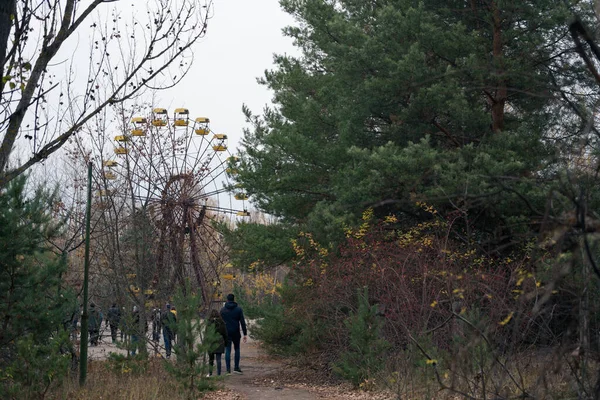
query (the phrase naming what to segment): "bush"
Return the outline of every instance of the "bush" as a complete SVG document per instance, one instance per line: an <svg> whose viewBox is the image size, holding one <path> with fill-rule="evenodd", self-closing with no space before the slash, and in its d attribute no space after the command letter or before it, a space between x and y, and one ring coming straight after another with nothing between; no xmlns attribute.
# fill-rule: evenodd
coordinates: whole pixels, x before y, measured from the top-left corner
<svg viewBox="0 0 600 400"><path fill-rule="evenodd" d="M385 365L383 357L390 344L382 338L382 320L377 311L377 306L370 306L368 298L368 290L366 287L362 293L358 290L358 310L343 322L349 333L349 344L347 349L341 353L339 362L334 363L333 371L345 379L350 381L355 387L359 387L377 374Z"/></svg>
<svg viewBox="0 0 600 400"><path fill-rule="evenodd" d="M147 355L141 352L132 357L122 354L110 352L108 356L108 362L106 365L108 369L117 374L124 374L141 375L146 373L149 368L149 361Z"/></svg>
<svg viewBox="0 0 600 400"><path fill-rule="evenodd" d="M50 386L59 383L66 373L71 360L70 344L64 328L74 301L73 293L61 287L61 274L66 270L66 256L53 253L49 241L60 236L61 226L52 215L52 207L56 200L55 195L39 188L30 197L26 193L26 176L15 178L5 189L0 190L0 280L0 319L2 323L0 330L0 392L6 397L43 397Z"/></svg>
<svg viewBox="0 0 600 400"><path fill-rule="evenodd" d="M0 398L7 399L17 399L44 398L45 394L54 386L60 385L68 372L71 361L71 352L64 351L70 344L67 332L63 332L59 335L52 338L45 344L37 343L32 335L27 335L15 341L15 352L11 358L11 362L0 371Z"/></svg>
<svg viewBox="0 0 600 400"><path fill-rule="evenodd" d="M260 316L250 333L252 337L261 341L268 351L274 354L285 355L293 355L299 352L298 340L303 332L302 323L290 317L289 309L280 304L264 304L255 309L255 314Z"/></svg>

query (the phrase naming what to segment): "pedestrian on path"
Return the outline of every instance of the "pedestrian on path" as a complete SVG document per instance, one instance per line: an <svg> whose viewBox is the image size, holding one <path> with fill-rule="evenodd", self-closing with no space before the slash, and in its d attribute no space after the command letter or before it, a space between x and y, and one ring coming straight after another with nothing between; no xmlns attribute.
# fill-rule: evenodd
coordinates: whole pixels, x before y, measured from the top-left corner
<svg viewBox="0 0 600 400"><path fill-rule="evenodd" d="M227 294L227 301L220 312L221 316L225 323L228 337L225 353L225 360L227 372L229 375L231 372L231 351L232 343L235 351L234 364L234 373L242 374L240 367L240 361L241 357L240 352L240 341L241 337L240 330L240 325L243 333L243 342L247 343L247 330L242 308L235 302L235 298L233 294Z"/></svg>
<svg viewBox="0 0 600 400"><path fill-rule="evenodd" d="M97 346L99 339L99 330L101 326L102 322L102 314L96 309L96 305L92 302L90 305L89 311L88 327L90 339L90 346Z"/></svg>
<svg viewBox="0 0 600 400"><path fill-rule="evenodd" d="M217 371L217 375L220 376L222 369L221 356L225 349L225 346L228 340L227 332L225 323L217 310L212 310L207 324L206 335L207 336L211 333L216 333L219 335L217 341L209 352L209 376L212 376L213 368L215 359L216 359Z"/></svg>
<svg viewBox="0 0 600 400"><path fill-rule="evenodd" d="M159 348L160 335L162 330L161 317L161 312L159 308L154 308L152 312L152 339L154 348L156 353L158 354Z"/></svg>
<svg viewBox="0 0 600 400"><path fill-rule="evenodd" d="M139 330L140 320L140 313L137 304L133 306L132 316L131 343L131 355L135 356L139 346L140 336Z"/></svg>
<svg viewBox="0 0 600 400"><path fill-rule="evenodd" d="M176 325L177 319L175 315L171 311L171 305L166 303L166 309L164 313L162 313L161 320L163 332L163 337L165 346L166 354L166 358L169 359L171 355L172 347Z"/></svg>
<svg viewBox="0 0 600 400"><path fill-rule="evenodd" d="M115 343L117 338L117 330L119 326L121 317L121 311L114 302L107 312L107 323L110 327L112 343Z"/></svg>

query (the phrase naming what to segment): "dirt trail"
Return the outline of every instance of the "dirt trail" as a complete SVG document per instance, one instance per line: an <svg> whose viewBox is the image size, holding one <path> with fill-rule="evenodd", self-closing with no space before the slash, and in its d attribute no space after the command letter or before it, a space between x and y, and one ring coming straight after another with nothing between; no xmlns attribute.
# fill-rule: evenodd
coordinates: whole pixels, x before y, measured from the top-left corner
<svg viewBox="0 0 600 400"><path fill-rule="evenodd" d="M315 382L314 378L303 376L302 371L296 371L281 361L268 357L260 347L260 343L249 338L248 343L241 343L241 359L240 366L244 375L234 374L222 377L219 383L226 389L208 394L206 398L210 400L359 400L387 400L393 398L384 395L350 390L348 386L340 385L331 385ZM126 354L124 350L111 343L110 335L103 334L98 346L88 347L89 360L105 360L111 352ZM159 348L160 353L164 356L164 349L161 337ZM156 354L149 344L148 349L150 355ZM225 368L224 355L223 355L222 366L224 374Z"/></svg>
<svg viewBox="0 0 600 400"><path fill-rule="evenodd" d="M307 390L273 385L269 386L261 386L257 383L285 367L282 363L268 359L262 352L258 343L249 338L248 343L241 343L241 361L240 366L243 371L243 375L234 374L223 377L222 383L224 387L232 392L229 397L233 399L253 400L257 399L268 400L290 399L299 400L315 400L320 398ZM98 346L90 346L88 352L90 360L105 360L111 352L126 354L126 351L111 343L110 336L105 333L101 337ZM160 346L160 352L164 354L163 342L161 337ZM223 374L225 371L224 354L222 360ZM149 353L153 355L153 350L148 346ZM234 355L232 353L232 365Z"/></svg>
<svg viewBox="0 0 600 400"><path fill-rule="evenodd" d="M285 367L281 363L266 359L261 353L258 343L250 341L246 344L241 344L241 357L240 367L243 371L243 375L233 374L225 378L224 384L226 388L238 393L242 395L244 400L274 400L279 399L312 400L319 399L316 395L305 389L282 387L284 386L260 386L257 382Z"/></svg>

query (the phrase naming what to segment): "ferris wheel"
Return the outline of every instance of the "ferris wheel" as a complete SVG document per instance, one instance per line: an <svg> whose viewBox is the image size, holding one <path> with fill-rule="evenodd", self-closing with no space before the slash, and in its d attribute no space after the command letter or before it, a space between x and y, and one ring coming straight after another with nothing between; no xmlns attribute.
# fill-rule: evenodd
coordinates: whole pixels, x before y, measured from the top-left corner
<svg viewBox="0 0 600 400"><path fill-rule="evenodd" d="M219 223L232 224L237 219L251 216L244 206L248 196L241 190L237 190L232 196L230 179L236 172L237 157L231 155L227 146L227 135L213 132L209 118L203 117L191 119L187 108L177 108L171 115L165 108L155 108L149 115L132 118L128 132L114 136L114 154L103 162L101 181L105 187L98 192L100 202L104 202L105 198L120 199L126 214L132 215L142 212L153 232L152 247L152 261L155 265L153 277L149 284L152 289L160 287L172 292L175 287L184 285L186 279L192 280L202 293L204 304L208 304L218 295L221 278L232 274L223 274L223 266L229 265L222 238L216 227Z"/></svg>

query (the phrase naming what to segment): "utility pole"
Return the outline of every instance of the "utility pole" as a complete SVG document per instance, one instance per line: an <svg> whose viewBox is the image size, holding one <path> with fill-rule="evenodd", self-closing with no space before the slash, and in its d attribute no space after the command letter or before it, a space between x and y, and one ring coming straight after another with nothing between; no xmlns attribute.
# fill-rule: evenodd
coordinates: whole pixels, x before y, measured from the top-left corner
<svg viewBox="0 0 600 400"><path fill-rule="evenodd" d="M80 386L84 386L86 381L87 373L88 334L88 321L89 317L88 312L88 291L89 269L90 228L91 210L91 202L92 188L91 184L92 178L92 164L90 161L88 164L87 201L86 208L86 217L85 221L86 225L85 232L85 248L83 294L83 313L81 321L80 350L80 371L79 382Z"/></svg>

